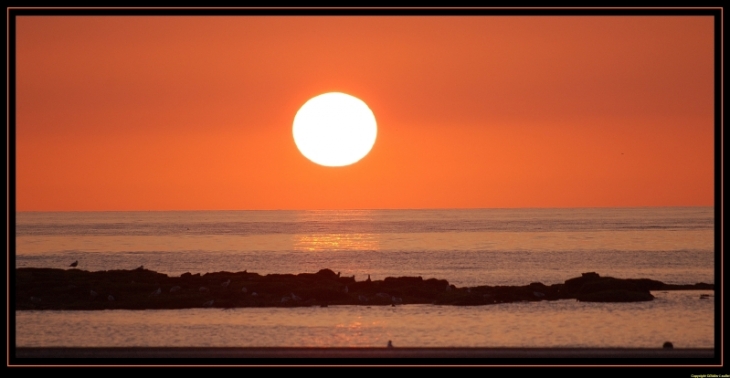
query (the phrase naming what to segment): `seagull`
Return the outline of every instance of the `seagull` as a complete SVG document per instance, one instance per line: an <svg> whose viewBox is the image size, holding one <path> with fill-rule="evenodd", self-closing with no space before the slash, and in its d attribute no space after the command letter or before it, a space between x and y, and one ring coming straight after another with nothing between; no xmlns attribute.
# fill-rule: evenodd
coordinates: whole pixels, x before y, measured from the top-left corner
<svg viewBox="0 0 730 378"><path fill-rule="evenodd" d="M368 274L368 278L367 278L366 282L371 282L370 274Z"/></svg>
<svg viewBox="0 0 730 378"><path fill-rule="evenodd" d="M389 348L393 348L393 345L391 340L389 340L387 346Z"/></svg>
<svg viewBox="0 0 730 378"><path fill-rule="evenodd" d="M221 286L225 288L227 288L229 285L231 281L229 278L228 280L222 283Z"/></svg>
<svg viewBox="0 0 730 378"><path fill-rule="evenodd" d="M300 301L303 299L297 296L293 293L291 293L291 298L296 301Z"/></svg>
<svg viewBox="0 0 730 378"><path fill-rule="evenodd" d="M150 296L154 296L162 294L161 293L161 289L159 286L158 289L150 294Z"/></svg>
<svg viewBox="0 0 730 378"><path fill-rule="evenodd" d="M78 264L78 260L75 261L68 266L72 267L77 267Z"/></svg>

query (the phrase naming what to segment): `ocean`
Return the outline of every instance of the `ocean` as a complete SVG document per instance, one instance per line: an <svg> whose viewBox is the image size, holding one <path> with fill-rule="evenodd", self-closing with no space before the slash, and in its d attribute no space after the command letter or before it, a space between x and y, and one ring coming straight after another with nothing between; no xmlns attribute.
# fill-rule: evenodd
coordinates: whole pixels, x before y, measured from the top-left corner
<svg viewBox="0 0 730 378"><path fill-rule="evenodd" d="M406 276L445 279L455 286L556 284L588 271L619 278L647 278L674 284L715 283L714 209L710 207L669 208L508 209L404 210L77 212L17 212L15 267L45 267L67 269L71 262L78 260L78 269L94 271L143 267L172 276L209 272L312 273L328 268L359 280ZM656 299L650 302L626 303L589 303L566 300L465 307L425 305L379 306L332 306L325 308L252 308L230 309L63 311L16 311L16 346L110 346L379 347L392 340L393 345L419 347L659 347L668 340L678 348L714 348L715 297L713 291L653 291ZM700 294L710 294L710 299L700 299Z"/></svg>

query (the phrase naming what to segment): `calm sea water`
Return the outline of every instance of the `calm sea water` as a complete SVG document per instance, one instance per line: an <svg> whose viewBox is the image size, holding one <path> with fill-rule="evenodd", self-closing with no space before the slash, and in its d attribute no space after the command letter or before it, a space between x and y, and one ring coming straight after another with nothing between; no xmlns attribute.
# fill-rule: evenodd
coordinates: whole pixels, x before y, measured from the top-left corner
<svg viewBox="0 0 730 378"><path fill-rule="evenodd" d="M606 208L592 209L371 210L337 211L254 211L17 213L16 266L65 268L77 259L81 270L133 269L139 266L174 276L187 272L248 271L262 274L315 272L325 267L360 280L400 276L446 279L455 286L549 284L559 283L588 271L621 278L649 278L680 285L714 281L714 220L712 208ZM678 347L714 347L714 300L699 300L699 292L654 293L656 301L630 304L590 304L571 301L508 304L472 307L415 306L384 307L334 306L327 308L139 311L17 312L17 346L383 346L389 339L402 346L592 346L655 347L670 339ZM88 332L63 332L83 326Z"/></svg>

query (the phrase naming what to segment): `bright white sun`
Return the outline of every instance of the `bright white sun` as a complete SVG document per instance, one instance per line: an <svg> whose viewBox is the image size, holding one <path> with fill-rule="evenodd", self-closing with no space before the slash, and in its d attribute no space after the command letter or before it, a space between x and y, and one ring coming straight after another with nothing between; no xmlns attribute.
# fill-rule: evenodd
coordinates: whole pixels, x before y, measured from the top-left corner
<svg viewBox="0 0 730 378"><path fill-rule="evenodd" d="M313 97L301 107L294 118L293 127L293 135L295 143L301 153L307 158L315 163L325 166L344 166L352 164L360 160L369 153L375 143L377 128L374 114L362 100L347 94L336 92L330 92Z"/></svg>

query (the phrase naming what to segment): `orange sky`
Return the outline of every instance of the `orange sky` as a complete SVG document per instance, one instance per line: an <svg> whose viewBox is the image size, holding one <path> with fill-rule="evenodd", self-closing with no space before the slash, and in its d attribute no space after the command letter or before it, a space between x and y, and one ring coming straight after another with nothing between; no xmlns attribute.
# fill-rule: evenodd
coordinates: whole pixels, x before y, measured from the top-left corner
<svg viewBox="0 0 730 378"><path fill-rule="evenodd" d="M431 208L662 206L712 206L714 190L713 55L713 17L548 16L408 17L381 16L121 17L18 16L17 23L16 210L22 211ZM300 154L292 138L292 122L297 110L312 96L337 90L360 98L370 106L378 122L378 137L370 154L354 165L334 168L315 165Z"/></svg>

